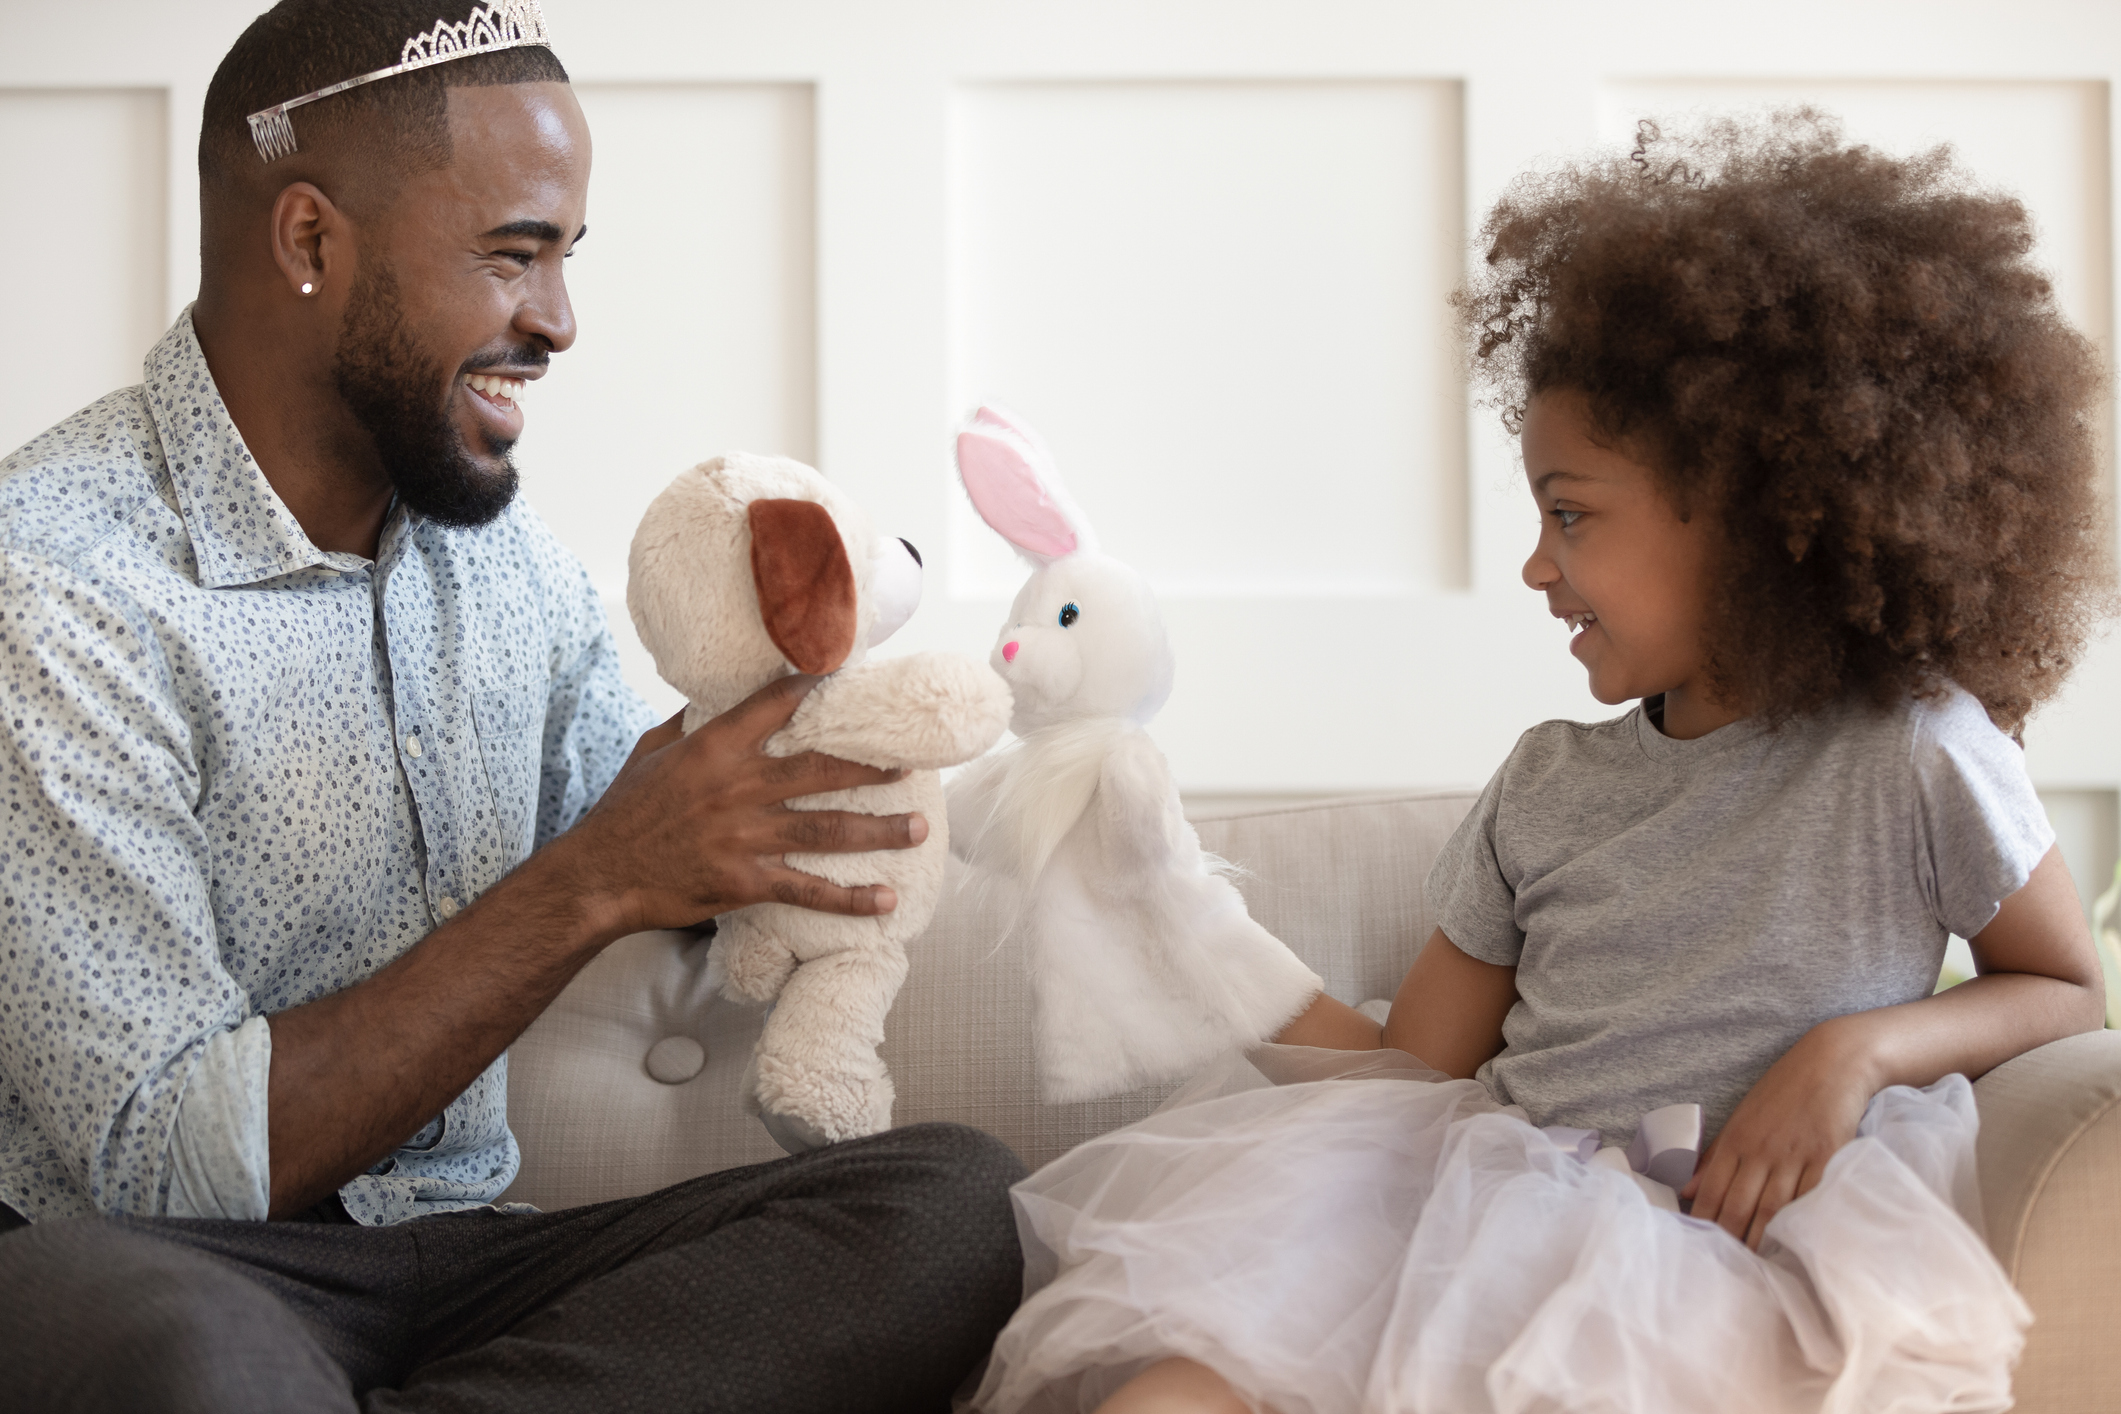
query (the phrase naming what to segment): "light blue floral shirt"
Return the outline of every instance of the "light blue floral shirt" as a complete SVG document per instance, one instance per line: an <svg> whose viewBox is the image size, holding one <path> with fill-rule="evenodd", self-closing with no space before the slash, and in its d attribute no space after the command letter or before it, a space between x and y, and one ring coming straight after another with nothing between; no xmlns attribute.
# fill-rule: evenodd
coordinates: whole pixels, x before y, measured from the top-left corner
<svg viewBox="0 0 2121 1414"><path fill-rule="evenodd" d="M374 561L314 547L257 468L216 392L187 311L145 360L145 384L106 396L0 461L0 1138L0 1200L33 1221L92 1212L264 1217L269 1015L343 989L382 968L580 816L623 763L649 714L623 682L600 602L579 564L520 500L487 528L454 531L394 509ZM381 1224L490 1201L514 1178L519 1154L506 1124L505 1056L405 1145L340 1191L356 1219Z"/></svg>

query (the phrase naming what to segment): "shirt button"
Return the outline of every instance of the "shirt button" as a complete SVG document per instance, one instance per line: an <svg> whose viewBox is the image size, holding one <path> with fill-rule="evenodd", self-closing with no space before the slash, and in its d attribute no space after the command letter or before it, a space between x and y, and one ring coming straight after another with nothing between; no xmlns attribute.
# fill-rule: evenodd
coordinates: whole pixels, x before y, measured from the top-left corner
<svg viewBox="0 0 2121 1414"><path fill-rule="evenodd" d="M451 918L457 913L459 906L456 900L451 896L444 895L437 901L437 910L445 920Z"/></svg>
<svg viewBox="0 0 2121 1414"><path fill-rule="evenodd" d="M424 752L419 735L415 732L407 736L405 743L405 748L408 755L414 758L420 758Z"/></svg>

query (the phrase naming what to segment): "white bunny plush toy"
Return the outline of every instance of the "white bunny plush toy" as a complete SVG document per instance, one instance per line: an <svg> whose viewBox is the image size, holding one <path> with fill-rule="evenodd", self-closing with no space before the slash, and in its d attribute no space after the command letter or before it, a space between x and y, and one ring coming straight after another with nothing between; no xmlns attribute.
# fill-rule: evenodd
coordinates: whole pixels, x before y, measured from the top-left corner
<svg viewBox="0 0 2121 1414"><path fill-rule="evenodd" d="M920 600L921 561L909 542L875 534L862 510L810 467L785 459L731 453L684 472L650 505L630 546L628 608L661 676L689 699L683 726L689 732L790 671L827 674L763 750L785 757L813 750L876 767L909 769L897 782L791 799L790 808L925 815L930 834L912 849L856 854L789 854L786 863L839 884L887 884L898 894L895 911L875 917L837 916L763 902L719 916L714 946L726 971L723 993L753 1003L776 1002L757 1043L748 1097L781 1147L794 1153L889 1128L895 1088L877 1052L888 1011L908 968L906 945L926 930L940 896L949 845L939 769L977 757L1001 736L1012 708L1008 689L994 671L956 655L928 653L870 662L866 652L904 623Z"/></svg>
<svg viewBox="0 0 2121 1414"><path fill-rule="evenodd" d="M1035 1058L1043 1099L1056 1103L1093 1098L1186 1075L1222 1053L1266 1040L1310 1004L1323 984L1287 947L1252 920L1222 861L1205 854L1185 818L1165 759L1144 729L1171 693L1174 659L1155 599L1143 576L1098 551L1088 523L1068 498L1040 439L1006 413L982 406L956 437L958 471L978 513L1034 566L989 659L1014 693L1014 745L965 769L948 790L953 844L982 883L1008 893L1014 906L1012 933L1024 943L1032 983Z"/></svg>

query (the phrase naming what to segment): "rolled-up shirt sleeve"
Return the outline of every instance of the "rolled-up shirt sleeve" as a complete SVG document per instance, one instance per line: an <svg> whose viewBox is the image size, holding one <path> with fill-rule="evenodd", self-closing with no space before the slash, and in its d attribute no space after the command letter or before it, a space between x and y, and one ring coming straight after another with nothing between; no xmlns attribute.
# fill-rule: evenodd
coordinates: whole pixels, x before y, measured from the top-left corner
<svg viewBox="0 0 2121 1414"><path fill-rule="evenodd" d="M59 1164L99 1211L157 1215L168 1210L175 1169L171 1140L189 1087L208 1060L212 1040L249 1020L248 998L222 966L209 897L210 847L195 811L201 780L171 674L140 609L82 575L28 554L0 553L0 736L0 909L6 936L0 951L0 1071L48 1147L43 1161ZM34 1196L0 1192L0 1199L39 1217Z"/></svg>
<svg viewBox="0 0 2121 1414"><path fill-rule="evenodd" d="M267 1105L271 1058L271 1033L268 1021L262 1015L209 1037L180 1102L171 1140L172 1178L166 1210L168 1216L264 1221L270 1209L270 1158Z"/></svg>

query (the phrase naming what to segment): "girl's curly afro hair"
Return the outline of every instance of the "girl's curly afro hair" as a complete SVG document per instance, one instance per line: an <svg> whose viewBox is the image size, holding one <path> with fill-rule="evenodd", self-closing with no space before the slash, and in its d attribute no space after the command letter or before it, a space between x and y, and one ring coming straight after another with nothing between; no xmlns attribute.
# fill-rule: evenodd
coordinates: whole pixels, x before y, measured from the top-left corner
<svg viewBox="0 0 2121 1414"><path fill-rule="evenodd" d="M1645 122L1632 155L1519 179L1485 222L1486 267L1456 298L1473 346L1475 375L1517 431L1527 398L1553 388L1582 393L1598 436L1654 468L1681 514L1710 513L1723 541L1705 645L1713 690L1771 721L1788 720L1856 690L1878 703L1959 683L2009 731L2061 685L2109 598L2094 407L2105 383L2097 353L2058 313L2047 277L2029 261L2033 226L2019 201L1975 190L1942 148L1908 160L1845 144L1831 119L1799 109L1751 124L1723 120L1676 144Z"/></svg>

